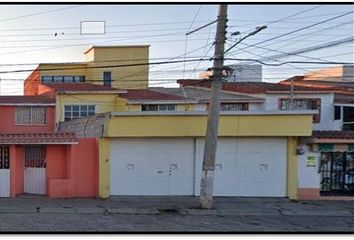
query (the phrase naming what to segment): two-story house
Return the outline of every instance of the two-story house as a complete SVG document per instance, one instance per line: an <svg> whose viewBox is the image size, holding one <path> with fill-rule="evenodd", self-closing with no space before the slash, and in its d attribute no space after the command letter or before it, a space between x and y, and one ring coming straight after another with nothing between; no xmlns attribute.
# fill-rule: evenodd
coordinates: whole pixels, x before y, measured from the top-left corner
<svg viewBox="0 0 354 240"><path fill-rule="evenodd" d="M42 95L43 96L0 96L0 197L16 197L16 195L25 193L36 194L42 194L52 197L97 196L97 189L96 158L97 152L95 149L96 143L96 139L79 139L72 133L66 133L54 132L55 120L55 99L50 98Z"/></svg>

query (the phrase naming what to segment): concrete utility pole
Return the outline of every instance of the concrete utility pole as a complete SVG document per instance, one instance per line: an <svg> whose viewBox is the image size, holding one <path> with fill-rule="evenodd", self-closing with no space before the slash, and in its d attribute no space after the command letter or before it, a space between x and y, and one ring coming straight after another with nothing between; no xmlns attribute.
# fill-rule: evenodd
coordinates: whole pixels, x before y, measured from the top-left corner
<svg viewBox="0 0 354 240"><path fill-rule="evenodd" d="M218 125L220 108L220 98L222 86L224 50L224 46L226 38L227 7L225 4L220 4L219 9L217 23L217 28L215 44L214 59L212 80L211 87L212 94L208 112L208 119L204 151L202 177L201 181L200 202L202 208L211 209L213 201L213 188L214 176L215 160L217 144Z"/></svg>

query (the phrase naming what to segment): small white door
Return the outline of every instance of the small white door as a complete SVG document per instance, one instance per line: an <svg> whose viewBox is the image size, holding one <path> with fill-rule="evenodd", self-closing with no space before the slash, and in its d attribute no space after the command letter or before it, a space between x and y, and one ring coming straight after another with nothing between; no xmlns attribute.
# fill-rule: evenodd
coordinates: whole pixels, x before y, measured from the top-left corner
<svg viewBox="0 0 354 240"><path fill-rule="evenodd" d="M24 192L34 194L46 194L46 164L45 147L41 146L25 146L25 158L24 181Z"/></svg>
<svg viewBox="0 0 354 240"><path fill-rule="evenodd" d="M0 197L10 197L10 154L9 147L7 146L0 146Z"/></svg>

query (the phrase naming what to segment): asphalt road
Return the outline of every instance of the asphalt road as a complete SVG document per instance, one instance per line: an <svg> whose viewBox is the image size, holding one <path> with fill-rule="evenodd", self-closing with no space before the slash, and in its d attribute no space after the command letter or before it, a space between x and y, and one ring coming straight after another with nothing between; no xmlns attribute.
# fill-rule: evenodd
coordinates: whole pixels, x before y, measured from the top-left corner
<svg viewBox="0 0 354 240"><path fill-rule="evenodd" d="M216 232L270 232L319 232L323 231L328 232L350 232L354 233L354 218L334 216L253 216L208 216L204 215L198 216L194 215L190 216L174 214L153 215L137 214L110 214L106 215L102 214L27 214L14 213L10 214L0 214L0 218L7 220L0 223L0 231L7 232L15 231L36 232L48 231L53 232L61 231L68 232L102 232L106 231L115 232Z"/></svg>
<svg viewBox="0 0 354 240"><path fill-rule="evenodd" d="M198 198L192 197L152 197L132 196L112 197L106 200L98 199L49 199L45 197L31 196L26 196L13 199L7 198L0 199L0 232L110 232L197 232L201 233L206 232L315 232L341 232L354 233L354 201L294 201L284 198L215 198L214 210L203 210L198 208Z"/></svg>

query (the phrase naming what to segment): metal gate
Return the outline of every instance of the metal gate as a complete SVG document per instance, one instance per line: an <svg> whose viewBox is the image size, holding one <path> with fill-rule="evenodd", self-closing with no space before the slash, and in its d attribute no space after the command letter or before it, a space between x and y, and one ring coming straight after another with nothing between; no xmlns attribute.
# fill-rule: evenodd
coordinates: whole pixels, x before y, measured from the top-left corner
<svg viewBox="0 0 354 240"><path fill-rule="evenodd" d="M10 195L10 151L9 146L0 146L0 197L9 197Z"/></svg>
<svg viewBox="0 0 354 240"><path fill-rule="evenodd" d="M354 152L322 152L321 154L319 171L321 175L321 180L320 187L321 195L354 195Z"/></svg>
<svg viewBox="0 0 354 240"><path fill-rule="evenodd" d="M41 194L46 194L46 148L43 146L25 146L25 159L24 182L24 193Z"/></svg>

